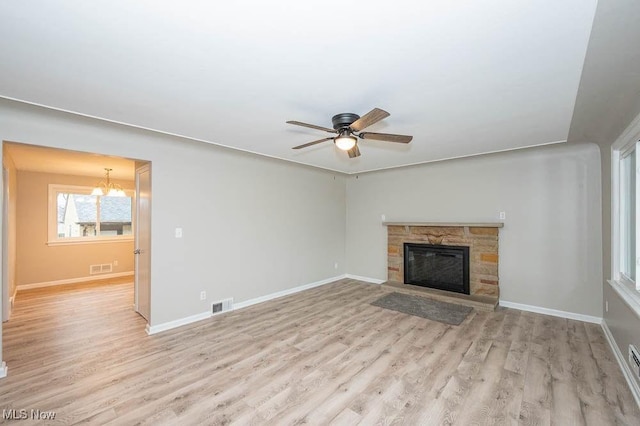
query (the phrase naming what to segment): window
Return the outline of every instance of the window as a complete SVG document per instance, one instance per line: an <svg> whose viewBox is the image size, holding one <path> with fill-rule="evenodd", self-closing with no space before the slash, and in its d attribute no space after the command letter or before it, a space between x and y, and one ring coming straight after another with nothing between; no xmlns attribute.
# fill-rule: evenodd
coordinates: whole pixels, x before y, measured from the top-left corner
<svg viewBox="0 0 640 426"><path fill-rule="evenodd" d="M93 188L89 187L74 186L51 184L49 188L49 244L59 244L116 241L128 241L133 238L132 219L132 192L125 192L127 196L123 197L97 196L91 194Z"/></svg>
<svg viewBox="0 0 640 426"><path fill-rule="evenodd" d="M620 202L619 211L620 235L620 258L619 271L622 279L636 286L637 249L638 235L637 237L638 221L637 213L638 189L636 184L637 178L637 154L636 143L629 149L620 153L620 173L619 184L620 191L619 198Z"/></svg>
<svg viewBox="0 0 640 426"><path fill-rule="evenodd" d="M636 313L640 316L640 277L638 277L638 264L640 260L640 188L638 184L640 169L640 114L614 143L611 150L611 216L612 222L611 257L612 275L609 284Z"/></svg>
<svg viewBox="0 0 640 426"><path fill-rule="evenodd" d="M612 150L612 270L612 276L609 282L612 287L634 311L640 315L640 279L638 275L638 265L640 258L640 188L638 184L640 147L640 116L638 116L625 132L618 139L613 145Z"/></svg>

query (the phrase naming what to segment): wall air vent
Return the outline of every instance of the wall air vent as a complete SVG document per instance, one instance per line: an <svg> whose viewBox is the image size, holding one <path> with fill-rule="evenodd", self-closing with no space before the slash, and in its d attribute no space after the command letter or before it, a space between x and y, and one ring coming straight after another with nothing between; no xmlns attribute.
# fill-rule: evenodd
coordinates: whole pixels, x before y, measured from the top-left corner
<svg viewBox="0 0 640 426"><path fill-rule="evenodd" d="M221 301L216 301L212 303L212 314L217 314L228 311L233 310L233 298L228 298L230 299L219 300Z"/></svg>
<svg viewBox="0 0 640 426"><path fill-rule="evenodd" d="M640 354L637 349L633 345L629 345L629 362L632 370L636 377L636 378L640 378Z"/></svg>
<svg viewBox="0 0 640 426"><path fill-rule="evenodd" d="M102 274L107 273L111 273L112 271L112 264L110 263L108 264L102 264L90 265L90 275Z"/></svg>

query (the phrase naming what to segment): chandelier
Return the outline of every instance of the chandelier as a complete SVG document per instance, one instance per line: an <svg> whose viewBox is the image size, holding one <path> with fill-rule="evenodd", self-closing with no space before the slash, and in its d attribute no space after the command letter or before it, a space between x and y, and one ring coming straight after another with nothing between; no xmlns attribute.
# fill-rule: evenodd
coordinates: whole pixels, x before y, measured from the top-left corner
<svg viewBox="0 0 640 426"><path fill-rule="evenodd" d="M110 181L110 172L113 170L110 168L105 168L106 174L106 183L103 181L99 182L93 190L91 195L98 196L109 196L124 197L125 193L121 186Z"/></svg>

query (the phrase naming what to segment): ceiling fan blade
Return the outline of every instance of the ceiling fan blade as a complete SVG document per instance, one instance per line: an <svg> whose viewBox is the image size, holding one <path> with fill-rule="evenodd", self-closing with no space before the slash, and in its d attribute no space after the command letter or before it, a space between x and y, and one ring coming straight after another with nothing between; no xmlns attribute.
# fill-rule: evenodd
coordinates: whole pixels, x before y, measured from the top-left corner
<svg viewBox="0 0 640 426"><path fill-rule="evenodd" d="M331 140L335 139L331 137L327 137L329 138L325 138L311 142L301 145L291 148L294 149L300 149L304 148L320 143Z"/></svg>
<svg viewBox="0 0 640 426"><path fill-rule="evenodd" d="M369 126L374 124L379 121L389 116L391 114L379 108L375 108L354 122L350 126L353 131L358 132Z"/></svg>
<svg viewBox="0 0 640 426"><path fill-rule="evenodd" d="M392 134L381 133L365 132L358 135L361 139L367 139L383 141L399 143L407 143L412 142L413 136Z"/></svg>
<svg viewBox="0 0 640 426"><path fill-rule="evenodd" d="M349 158L354 158L360 156L361 154L357 145L357 143L354 147L347 151Z"/></svg>
<svg viewBox="0 0 640 426"><path fill-rule="evenodd" d="M337 133L337 131L333 129L331 129L324 127L311 124L304 123L297 121L288 121L285 123L305 127L311 128L332 133Z"/></svg>

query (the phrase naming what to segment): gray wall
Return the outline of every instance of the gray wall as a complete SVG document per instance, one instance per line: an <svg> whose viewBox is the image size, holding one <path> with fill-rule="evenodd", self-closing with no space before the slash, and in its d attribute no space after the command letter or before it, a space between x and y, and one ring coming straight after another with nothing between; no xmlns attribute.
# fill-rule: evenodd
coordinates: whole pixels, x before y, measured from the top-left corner
<svg viewBox="0 0 640 426"><path fill-rule="evenodd" d="M630 308L626 301L607 283L612 277L612 217L611 212L612 208L611 189L612 174L611 169L611 143L602 143L600 147L602 162L601 166L602 174L602 213L603 221L602 228L603 250L603 303L608 302L609 310L604 312L604 320L612 335L626 363L631 367L627 357L629 345L633 344L636 348L640 348L640 318L636 312ZM633 377L639 387L640 379Z"/></svg>
<svg viewBox="0 0 640 426"><path fill-rule="evenodd" d="M191 141L162 135L0 99L0 140L11 141L152 161L152 251L151 326L209 311L212 300L230 297L239 302L336 276L345 273L345 178L328 172ZM184 236L181 240L174 237L175 227L183 227ZM207 290L208 301L199 301L200 290ZM334 262L338 262L339 268L334 270Z"/></svg>
<svg viewBox="0 0 640 426"><path fill-rule="evenodd" d="M501 300L579 314L602 317L601 264L600 161L598 147L592 144L577 145L559 145L436 163L400 169L376 172L349 177L347 184L347 267L348 273L378 279L386 279L386 229L381 223L381 214L386 215L386 221L462 221L471 222L498 221L498 211L506 211L505 227L500 230L499 265Z"/></svg>
<svg viewBox="0 0 640 426"><path fill-rule="evenodd" d="M609 311L604 313L604 319L625 361L631 369L628 359L628 348L630 344L634 344L636 348L640 348L640 319L636 313L627 304L608 283L604 285L604 299L608 301ZM633 374L636 384L640 386L640 380Z"/></svg>
<svg viewBox="0 0 640 426"><path fill-rule="evenodd" d="M632 343L640 348L640 319L606 282L611 276L611 145L640 112L640 24L640 3L636 0L598 0L598 3L568 138L569 142L581 142L588 141L598 143L601 150L602 206L603 285L604 299L609 301L609 312L604 312L604 319L625 359L627 355L628 345Z"/></svg>

